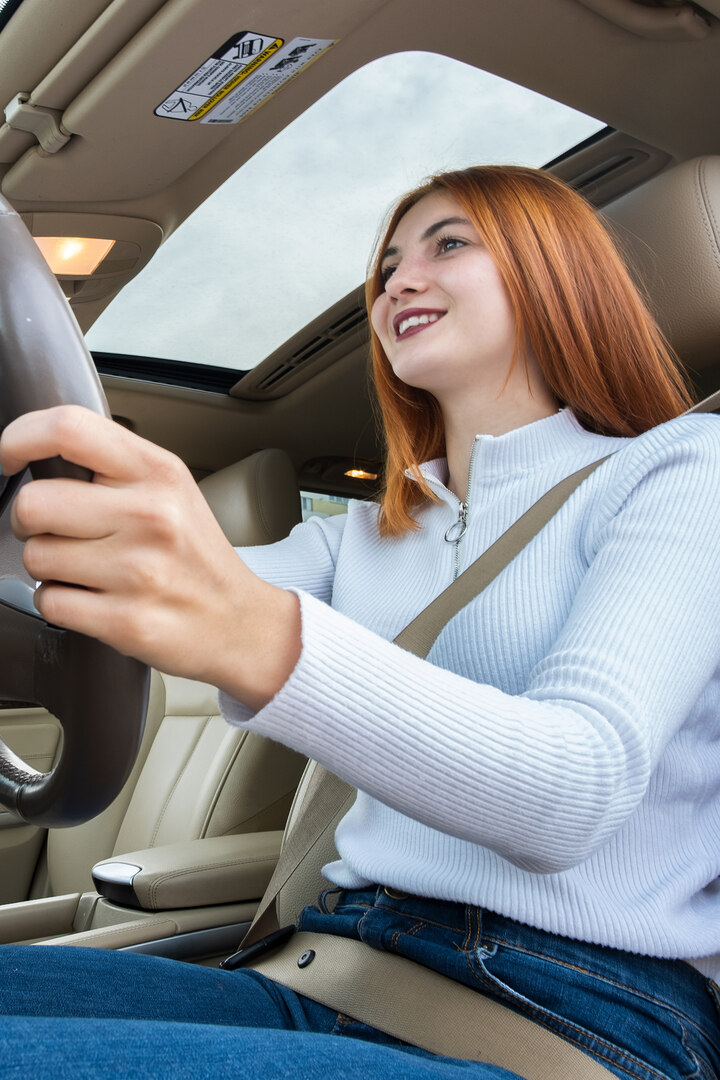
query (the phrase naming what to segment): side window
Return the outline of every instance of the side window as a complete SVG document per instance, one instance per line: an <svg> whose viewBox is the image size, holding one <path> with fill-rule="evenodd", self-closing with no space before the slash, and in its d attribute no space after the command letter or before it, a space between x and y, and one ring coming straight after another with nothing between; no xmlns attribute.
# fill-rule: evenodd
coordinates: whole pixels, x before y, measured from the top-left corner
<svg viewBox="0 0 720 1080"><path fill-rule="evenodd" d="M327 517L337 514L345 513L349 499L344 497L324 494L301 491L302 518L304 522L311 517Z"/></svg>

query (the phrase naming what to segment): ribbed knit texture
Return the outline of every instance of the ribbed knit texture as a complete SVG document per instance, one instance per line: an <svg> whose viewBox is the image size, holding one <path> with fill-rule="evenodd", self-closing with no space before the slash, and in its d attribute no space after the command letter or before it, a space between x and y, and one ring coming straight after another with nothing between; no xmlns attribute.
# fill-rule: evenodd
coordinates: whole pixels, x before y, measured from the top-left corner
<svg viewBox="0 0 720 1080"><path fill-rule="evenodd" d="M297 590L302 603L303 653L292 675L271 703L256 714L221 694L225 716L305 753L361 789L356 802L336 831L340 860L324 870L331 881L348 888L378 882L416 894L476 904L554 933L650 955L691 958L716 979L720 976L720 639L720 419L710 415L676 419L634 439L609 439L586 432L568 409L499 437L479 436L473 446L467 532L457 549L443 537L458 515L459 500L445 486L445 461L430 462L422 470L441 501L418 510L419 530L397 539L379 540L376 505L352 502L347 517L310 520L277 545L240 551L253 571L273 583ZM582 484L551 522L492 584L445 628L425 662L391 644L398 632L452 580L456 568L463 570L548 489L565 476L612 451L618 451Z"/></svg>

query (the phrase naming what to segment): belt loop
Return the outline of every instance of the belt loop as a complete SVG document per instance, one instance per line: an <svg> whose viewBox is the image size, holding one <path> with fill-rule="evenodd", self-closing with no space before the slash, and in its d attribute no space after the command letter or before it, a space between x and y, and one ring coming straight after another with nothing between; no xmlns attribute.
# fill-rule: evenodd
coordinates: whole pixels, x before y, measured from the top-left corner
<svg viewBox="0 0 720 1080"><path fill-rule="evenodd" d="M325 914L333 914L338 903L345 890L339 887L323 889L319 895L317 903L319 909Z"/></svg>

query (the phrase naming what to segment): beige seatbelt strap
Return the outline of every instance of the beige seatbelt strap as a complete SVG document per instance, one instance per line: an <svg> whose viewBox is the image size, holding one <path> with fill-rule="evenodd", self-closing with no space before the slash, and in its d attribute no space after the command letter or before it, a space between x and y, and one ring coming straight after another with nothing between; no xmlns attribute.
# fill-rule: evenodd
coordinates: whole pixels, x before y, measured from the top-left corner
<svg viewBox="0 0 720 1080"><path fill-rule="evenodd" d="M282 985L408 1043L437 1054L484 1062L507 1069L528 1080L609 1080L612 1074L579 1048L531 1020L472 989L405 958L377 950L359 941L320 933L297 932L286 947L252 963L253 969Z"/></svg>
<svg viewBox="0 0 720 1080"><path fill-rule="evenodd" d="M683 415L688 415L696 413L705 413L716 412L720 410L720 390L708 396L682 414Z"/></svg>
<svg viewBox="0 0 720 1080"><path fill-rule="evenodd" d="M302 816L296 827L291 830L285 840L274 872L258 908L251 926L242 941L239 952L222 964L229 968L240 965L231 962L237 958L250 946L259 941L275 935L279 928L276 910L276 898L281 890L303 861L308 858L344 809L349 809L357 795L355 789L321 766L316 765L304 796ZM290 936L282 931L282 937ZM270 948L274 942L268 942Z"/></svg>
<svg viewBox="0 0 720 1080"><path fill-rule="evenodd" d="M396 644L422 658L426 657L439 634L448 621L480 593L551 519L573 492L606 458L603 458L566 477L544 495L409 624L395 639ZM275 936L279 929L275 900L280 891L332 825L343 805L349 808L355 797L354 789L320 766L316 767L305 796L302 817L285 838L278 863L251 925L237 952L223 963L229 970L246 962L242 955L245 950L272 935L268 949L278 944Z"/></svg>
<svg viewBox="0 0 720 1080"><path fill-rule="evenodd" d="M499 575L552 518L575 490L606 458L602 458L563 479L536 502L449 586L432 601L395 639L396 644L422 658L426 657L445 625Z"/></svg>

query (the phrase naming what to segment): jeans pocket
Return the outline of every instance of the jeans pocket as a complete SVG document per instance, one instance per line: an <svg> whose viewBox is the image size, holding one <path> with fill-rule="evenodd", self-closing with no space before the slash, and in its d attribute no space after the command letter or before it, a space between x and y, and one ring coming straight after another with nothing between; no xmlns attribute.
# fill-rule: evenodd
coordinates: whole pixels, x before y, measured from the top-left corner
<svg viewBox="0 0 720 1080"><path fill-rule="evenodd" d="M606 1068L626 1080L699 1080L715 1073L705 1073L704 1054L697 1054L698 1033L673 1010L624 983L620 971L617 978L609 979L577 965L513 945L487 941L468 952L466 959L479 989L564 1038L598 1059Z"/></svg>

